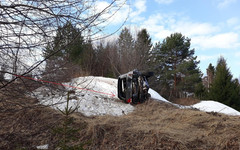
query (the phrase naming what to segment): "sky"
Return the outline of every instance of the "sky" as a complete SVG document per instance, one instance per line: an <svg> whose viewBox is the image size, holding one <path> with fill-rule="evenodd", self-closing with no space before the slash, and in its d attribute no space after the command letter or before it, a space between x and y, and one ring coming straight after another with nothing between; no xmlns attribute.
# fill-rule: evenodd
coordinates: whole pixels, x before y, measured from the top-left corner
<svg viewBox="0 0 240 150"><path fill-rule="evenodd" d="M199 66L203 74L206 74L206 69L211 62L216 67L218 58L222 55L226 60L229 68L234 78L240 78L240 10L240 0L132 0L128 0L126 5L120 10L110 22L108 30L121 25L127 17L128 19L124 25L132 29L139 29L146 28L150 35L154 44L159 41L161 41L173 33L178 32L191 39L191 48L195 48L195 55L200 62ZM103 0L98 3L106 2Z"/></svg>

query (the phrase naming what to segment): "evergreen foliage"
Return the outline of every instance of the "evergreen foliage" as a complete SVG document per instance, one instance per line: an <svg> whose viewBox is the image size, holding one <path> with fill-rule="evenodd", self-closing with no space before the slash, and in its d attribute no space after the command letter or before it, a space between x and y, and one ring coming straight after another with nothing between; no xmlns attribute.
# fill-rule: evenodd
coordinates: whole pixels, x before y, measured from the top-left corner
<svg viewBox="0 0 240 150"><path fill-rule="evenodd" d="M207 70L209 70L209 72L213 74L214 77L215 70L214 66L210 63Z"/></svg>
<svg viewBox="0 0 240 150"><path fill-rule="evenodd" d="M148 68L147 63L149 59L150 51L150 50L152 46L150 35L148 33L146 29L144 29L140 30L137 34L136 41L133 37L129 29L128 28L124 28L121 32L118 39L118 48L117 53L119 61L117 68L119 68L119 72L121 73L125 73L132 70L138 68L136 69L143 70L147 70Z"/></svg>
<svg viewBox="0 0 240 150"><path fill-rule="evenodd" d="M202 75L197 65L198 65L198 62L196 62L196 57L192 57L191 60L183 61L177 68L177 72L180 73L181 73L182 78L177 85L177 90L179 91L183 91L189 93L193 93L195 92L195 88L197 84L202 82L201 77ZM186 97L185 95L182 97Z"/></svg>
<svg viewBox="0 0 240 150"><path fill-rule="evenodd" d="M201 81L200 83L198 83L195 87L195 92L194 90L195 95L198 99L203 100L210 99L208 97L208 93L207 89L203 84Z"/></svg>
<svg viewBox="0 0 240 150"><path fill-rule="evenodd" d="M78 140L77 136L80 129L77 129L73 127L73 119L70 115L74 113L77 109L79 107L71 108L73 107L69 107L70 94L71 94L75 91L68 91L67 96L67 104L64 110L57 109L64 115L64 119L62 123L63 124L58 125L57 127L53 129L54 133L58 135L59 138L58 145L60 149L61 150L83 150L84 143L77 144L73 144L73 142Z"/></svg>
<svg viewBox="0 0 240 150"><path fill-rule="evenodd" d="M81 54L84 48L84 40L82 36L81 37L81 32L75 27L70 23L72 22L67 22L63 27L59 27L57 31L57 33L54 39L53 43L49 43L44 51L44 57L46 57L55 51L61 49L58 53L53 56L56 58L61 58L65 61L69 60L77 62L79 61L79 56L81 56ZM66 48L65 45L68 45Z"/></svg>
<svg viewBox="0 0 240 150"><path fill-rule="evenodd" d="M107 77L111 77L112 78L117 77L116 73L113 66L116 66L118 64L118 60L115 59L117 55L116 56L117 48L116 50L116 45L108 43L107 42L106 46L103 46L103 43L101 43L97 46L96 51L96 65L95 67L97 68L95 73L98 75Z"/></svg>
<svg viewBox="0 0 240 150"><path fill-rule="evenodd" d="M135 48L136 58L135 57L136 63L136 68L138 68L140 70L148 70L148 66L147 63L149 60L150 55L150 51L152 47L152 44L150 36L146 29L143 29L138 32L137 37L135 44Z"/></svg>
<svg viewBox="0 0 240 150"><path fill-rule="evenodd" d="M91 50L88 45L90 44L86 43L81 35L81 32L69 22L68 22L63 26L58 28L56 35L54 39L53 43L49 43L46 47L44 51L44 57L47 57L53 53L59 50L61 50L48 59L47 58L45 70L46 74L45 73L44 78L46 78L49 80L61 82L63 81L67 81L83 70L89 66L85 67L87 63L85 62L91 60L85 55ZM69 45L66 48L65 45Z"/></svg>
<svg viewBox="0 0 240 150"><path fill-rule="evenodd" d="M212 86L211 85L209 95L211 99L215 100L234 108L240 110L240 100L239 89L239 85L238 81L234 80L232 80L232 75L228 67L227 66L226 60L222 57L220 57L218 61L216 69L215 76Z"/></svg>
<svg viewBox="0 0 240 150"><path fill-rule="evenodd" d="M195 61L197 57L194 57L194 49L190 49L190 39L185 37L180 33L175 33L164 39L162 43L158 42L154 47L152 51L153 58L151 59L153 63L153 67L156 72L158 85L160 85L160 93L167 98L175 97L176 98L180 97L184 97L185 93L193 92L195 85L201 82L201 73L198 67L199 61Z"/></svg>
<svg viewBox="0 0 240 150"><path fill-rule="evenodd" d="M84 72L88 72L89 74L93 74L94 76L95 71L94 66L95 68L96 58L95 49L93 47L92 42L89 38L89 40L83 44L83 49L81 54L80 52L79 56L77 55L76 55L78 60L79 60L81 67L84 71Z"/></svg>
<svg viewBox="0 0 240 150"><path fill-rule="evenodd" d="M125 27L121 32L118 39L118 58L120 62L119 67L119 69L121 73L125 73L134 69L135 66L133 61L134 55L134 40L131 34L129 29Z"/></svg>

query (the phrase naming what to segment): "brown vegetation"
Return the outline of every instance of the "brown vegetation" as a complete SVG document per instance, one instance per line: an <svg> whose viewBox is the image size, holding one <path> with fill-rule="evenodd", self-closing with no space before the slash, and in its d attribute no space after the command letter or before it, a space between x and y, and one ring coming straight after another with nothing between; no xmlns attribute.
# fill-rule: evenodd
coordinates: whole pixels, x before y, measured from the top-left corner
<svg viewBox="0 0 240 150"><path fill-rule="evenodd" d="M169 104L152 100L150 100L143 104L136 105L133 113L119 117L113 116L106 116L86 117L77 112L73 115L75 122L74 126L80 128L78 140L77 142L84 143L88 142L89 144L85 145L85 149L238 149L240 148L240 116L228 116L223 114L202 112L197 110L181 109L178 108ZM53 134L52 129L62 122L63 117L59 112L47 107L41 106L36 106L36 101L33 99L25 97L14 100L17 104L17 102L22 105L10 105L13 100L8 98L0 102L1 117L0 126L0 149L14 149L21 148L32 149L38 145L49 144L50 150L57 146L56 145L58 138L57 136Z"/></svg>
<svg viewBox="0 0 240 150"><path fill-rule="evenodd" d="M200 102L200 100L199 99L191 98L176 98L171 102L182 105L187 106L193 105Z"/></svg>

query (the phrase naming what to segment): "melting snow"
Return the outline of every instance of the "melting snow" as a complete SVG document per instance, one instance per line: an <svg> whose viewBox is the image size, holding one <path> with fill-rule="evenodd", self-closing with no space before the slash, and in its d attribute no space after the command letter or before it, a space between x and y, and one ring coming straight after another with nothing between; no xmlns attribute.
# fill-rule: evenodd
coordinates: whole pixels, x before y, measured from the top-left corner
<svg viewBox="0 0 240 150"><path fill-rule="evenodd" d="M118 100L117 95L117 80L115 79L99 77L95 77L89 76L91 77L82 77L73 79L71 82L62 84L67 87L67 90L74 90L76 94L72 94L71 99L69 102L69 107L76 108L78 106L77 111L82 113L87 116L98 115L111 115L118 116L132 112L135 109L132 105L124 103ZM55 109L59 109L63 110L66 106L67 92L63 92L59 90L51 91L46 87L41 87L34 91L34 95L38 98L41 104L45 105L50 106ZM111 95L114 94L115 96Z"/></svg>
<svg viewBox="0 0 240 150"><path fill-rule="evenodd" d="M194 108L196 108L202 111L209 112L215 112L222 113L230 115L240 115L240 112L239 112L236 110L224 104L214 101L202 101L194 105L191 106Z"/></svg>
<svg viewBox="0 0 240 150"><path fill-rule="evenodd" d="M158 94L160 93L158 93L152 89L150 87L149 92L151 94L151 98L162 101L170 103L169 101L164 98L160 95Z"/></svg>
<svg viewBox="0 0 240 150"><path fill-rule="evenodd" d="M77 111L82 113L87 116L102 115L111 115L118 116L132 112L134 109L134 107L119 100L117 96L117 79L98 77L89 76L87 77L81 77L72 79L72 81L67 83L63 83L65 90L56 90L52 91L45 87L41 87L37 89L32 93L37 97L41 104L49 106L55 109L59 109L63 110L66 106L67 92L65 92L69 90L73 90L76 92L73 94L71 94L71 99L69 102L69 107L77 108ZM181 108L196 108L202 111L211 112L217 112L226 114L231 115L240 115L240 112L236 111L236 110L221 103L213 101L202 101L196 104L189 107L173 104ZM149 94L150 92L152 98L158 100L166 102L171 103L164 98L155 91L153 89L149 89Z"/></svg>

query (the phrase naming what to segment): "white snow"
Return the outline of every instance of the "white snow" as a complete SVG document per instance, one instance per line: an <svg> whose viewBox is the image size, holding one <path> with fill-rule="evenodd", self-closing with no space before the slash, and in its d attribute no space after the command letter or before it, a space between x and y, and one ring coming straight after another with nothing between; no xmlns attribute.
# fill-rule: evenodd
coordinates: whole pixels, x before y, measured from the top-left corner
<svg viewBox="0 0 240 150"><path fill-rule="evenodd" d="M69 107L77 108L77 111L82 113L87 116L106 115L111 115L118 116L130 113L130 112L134 111L134 106L125 103L119 100L117 96L117 79L108 78L100 77L89 76L87 77L80 77L71 80L73 81L66 83L62 83L66 90L55 90L53 91L44 86L37 89L32 93L37 97L41 104L49 106L55 109L59 109L64 110L66 106L67 91L72 90L76 92L70 95L71 99L69 102ZM201 102L191 106L185 106L174 104L170 102L164 98L150 87L149 92L153 99L165 102L170 103L182 109L196 108L202 111L209 112L215 112L222 113L230 115L240 115L240 112L236 111L236 110L221 103L213 101L201 101Z"/></svg>
<svg viewBox="0 0 240 150"><path fill-rule="evenodd" d="M82 113L87 116L102 115L111 115L118 116L132 112L135 109L132 105L121 102L117 97L117 79L98 77L88 76L90 77L81 77L73 79L70 83L63 83L63 84L67 90L74 90L75 94L70 95L71 99L69 102L69 107L76 108L78 106L77 111ZM45 87L40 87L34 91L34 95L37 97L41 104L45 105L50 106L55 109L64 110L66 106L67 102L67 91L56 90L52 91Z"/></svg>
<svg viewBox="0 0 240 150"><path fill-rule="evenodd" d="M239 112L236 110L226 105L215 101L210 101L211 100L207 101L202 101L196 104L192 105L193 108L196 108L202 111L209 112L215 112L222 113L230 115L240 115L240 112Z"/></svg>
<svg viewBox="0 0 240 150"><path fill-rule="evenodd" d="M49 145L48 147L48 144L44 144L46 145L40 145L35 147L38 149L39 149L43 150L48 149Z"/></svg>
<svg viewBox="0 0 240 150"><path fill-rule="evenodd" d="M186 109L195 108L205 112L214 112L221 113L229 115L234 115L232 116L239 115L240 115L240 112L226 105L219 102L214 101L210 100L205 100L193 105L189 106L185 106L177 104L172 103L167 100L164 98L159 94L155 91L150 88L149 90L149 94L150 92L152 98L158 100L165 102L170 103L182 109Z"/></svg>
<svg viewBox="0 0 240 150"><path fill-rule="evenodd" d="M162 101L170 103L169 101L164 98L158 93L152 89L150 87L148 93L152 94L151 95L151 98Z"/></svg>

